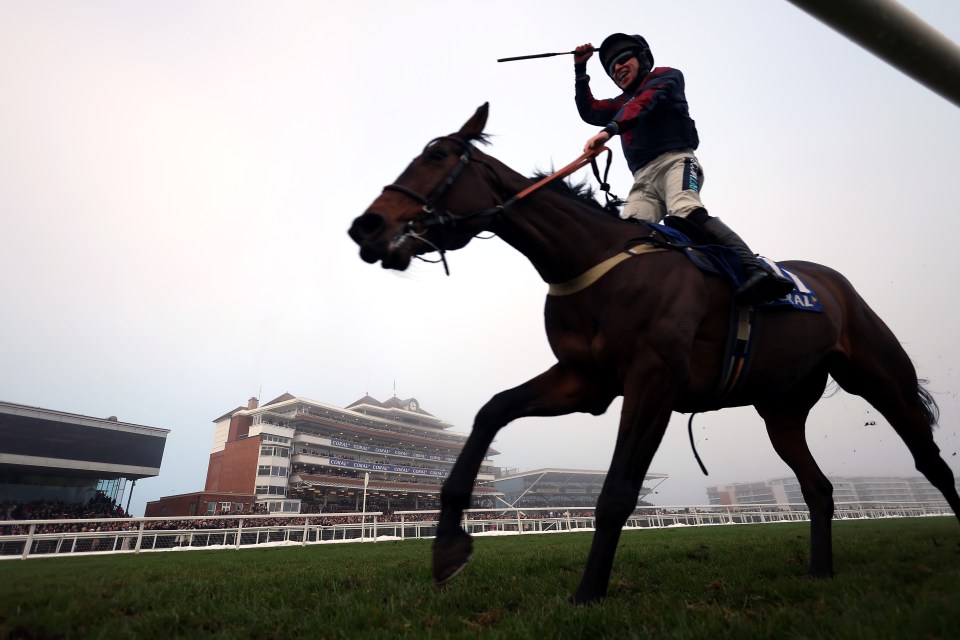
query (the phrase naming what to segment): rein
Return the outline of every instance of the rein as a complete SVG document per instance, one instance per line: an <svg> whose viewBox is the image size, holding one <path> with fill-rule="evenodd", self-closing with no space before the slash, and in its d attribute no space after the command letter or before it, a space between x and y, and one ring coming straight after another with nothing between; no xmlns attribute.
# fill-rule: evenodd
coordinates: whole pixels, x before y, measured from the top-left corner
<svg viewBox="0 0 960 640"><path fill-rule="evenodd" d="M609 200L609 185L606 181L612 160L612 152L608 147L603 146L598 149L585 152L574 161L557 171L549 175L518 193L503 205L504 208L516 202L555 180L565 178L588 164L592 166L594 174L600 184L600 189L606 193ZM595 157L607 151L607 158L603 178L601 179Z"/></svg>
<svg viewBox="0 0 960 640"><path fill-rule="evenodd" d="M422 205L420 213L406 223L401 234L394 242L401 244L407 242L411 237L417 239L432 247L439 253L446 275L450 274L445 256L446 250L426 239L425 234L430 228L440 226L454 227L466 221L484 217L492 217L500 215L509 207L553 181L570 175L588 164L592 166L594 174L606 196L608 203L611 199L609 192L609 185L606 181L612 160L612 151L606 146L585 152L572 162L516 194L501 205L456 216L445 210L438 210L437 204L467 167L470 161L483 162L472 157L473 146L468 142L452 136L445 136L432 140L427 147L441 140L448 140L458 142L463 149L457 164L438 186L426 197L400 184L393 183L384 187L384 191L394 191L405 195ZM595 157L607 151L607 159L602 180ZM419 259L434 263L419 256L414 256Z"/></svg>

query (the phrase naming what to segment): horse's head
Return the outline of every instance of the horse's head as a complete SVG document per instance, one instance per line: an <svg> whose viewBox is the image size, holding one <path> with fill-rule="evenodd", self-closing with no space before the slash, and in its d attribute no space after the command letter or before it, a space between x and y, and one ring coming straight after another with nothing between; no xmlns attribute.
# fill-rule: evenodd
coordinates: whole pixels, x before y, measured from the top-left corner
<svg viewBox="0 0 960 640"><path fill-rule="evenodd" d="M370 263L381 262L384 268L403 270L407 268L412 258L423 253L460 249L489 224L501 201L500 196L490 185L490 165L484 160L477 160L478 153L471 143L482 140L488 113L488 104L484 103L457 133L433 139L392 184L386 186L381 194L362 215L354 220L348 234L360 247L361 258Z"/></svg>

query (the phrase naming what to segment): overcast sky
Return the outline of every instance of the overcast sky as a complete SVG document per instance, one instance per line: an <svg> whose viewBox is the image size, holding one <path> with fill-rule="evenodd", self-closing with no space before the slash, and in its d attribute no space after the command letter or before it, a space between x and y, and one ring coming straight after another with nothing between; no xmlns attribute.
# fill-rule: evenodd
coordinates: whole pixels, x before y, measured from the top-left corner
<svg viewBox="0 0 960 640"><path fill-rule="evenodd" d="M644 33L659 65L681 68L701 140L705 204L765 256L825 263L844 273L898 336L941 406L938 443L955 473L960 473L957 246L960 218L954 186L960 169L960 110L785 1L605 2L322 2L0 2L0 400L170 429L161 474L137 485L130 511L141 516L146 500L203 489L215 418L258 395L264 402L286 392L342 407L365 395L416 397L424 409L468 432L474 414L491 395L536 375L554 363L541 327L545 286L526 260L499 240L477 241L449 256L451 278L439 266L417 263L403 275L362 262L345 230L432 137L456 131L481 103L490 101L491 154L525 174L573 161L595 129L579 120L574 106L572 56L498 64L496 58L570 49L617 31ZM671 475L653 498L657 504L705 503L705 485L789 476L752 408L698 415L694 432L710 477L701 475L687 443L685 416L676 415L650 470ZM915 475L912 459L892 430L865 402L840 392L817 405L809 420L808 439L826 474ZM520 420L500 432L498 465L526 470L544 467L605 469L612 453L620 401L604 415ZM960 41L960 2L910 0L902 3L954 41ZM626 195L631 179L619 152L612 170L613 192ZM589 68L598 97L617 93L594 57Z"/></svg>

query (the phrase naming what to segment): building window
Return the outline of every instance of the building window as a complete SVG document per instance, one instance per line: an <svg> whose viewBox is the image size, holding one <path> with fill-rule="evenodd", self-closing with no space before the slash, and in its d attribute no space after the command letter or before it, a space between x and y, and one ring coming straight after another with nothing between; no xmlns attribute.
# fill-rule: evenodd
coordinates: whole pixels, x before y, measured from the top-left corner
<svg viewBox="0 0 960 640"><path fill-rule="evenodd" d="M263 456L289 457L290 453L289 448L285 447L266 445L262 445L260 451L260 455Z"/></svg>
<svg viewBox="0 0 960 640"><path fill-rule="evenodd" d="M278 458L290 458L290 449L287 447L273 447L269 445L260 445L260 456L275 456Z"/></svg>

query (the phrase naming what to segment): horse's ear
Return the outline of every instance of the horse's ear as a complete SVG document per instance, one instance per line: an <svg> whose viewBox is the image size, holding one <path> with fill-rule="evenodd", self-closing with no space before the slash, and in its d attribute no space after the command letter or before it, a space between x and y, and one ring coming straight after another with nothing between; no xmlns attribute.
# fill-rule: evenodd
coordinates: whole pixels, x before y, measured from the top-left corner
<svg viewBox="0 0 960 640"><path fill-rule="evenodd" d="M475 113L463 126L459 132L459 136L466 140L473 140L482 138L483 131L485 127L489 110L489 104L487 101L477 109Z"/></svg>

